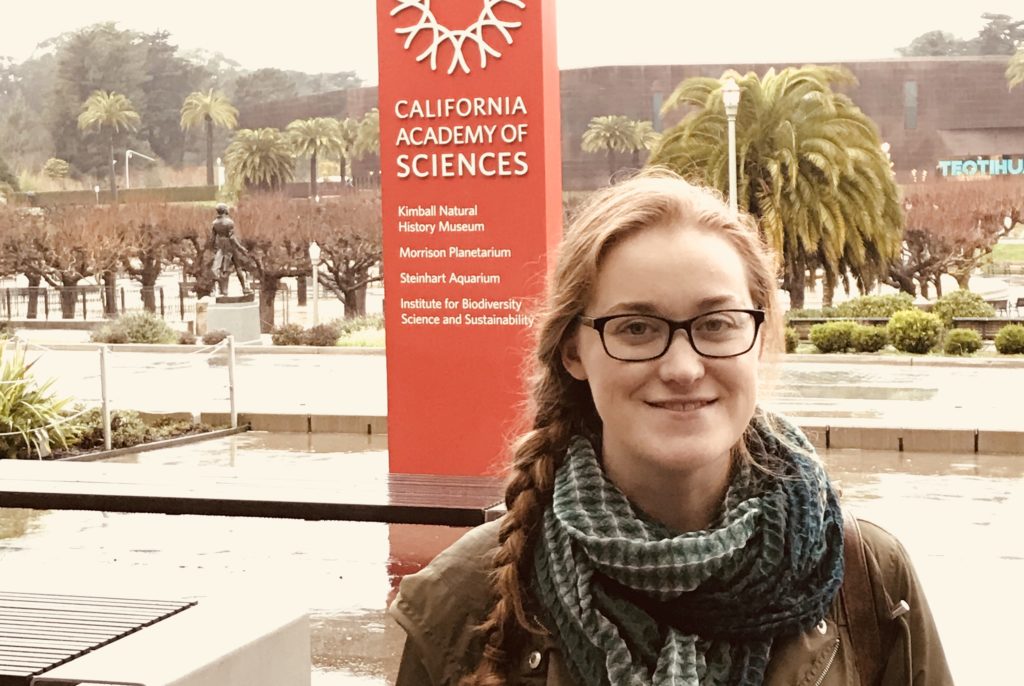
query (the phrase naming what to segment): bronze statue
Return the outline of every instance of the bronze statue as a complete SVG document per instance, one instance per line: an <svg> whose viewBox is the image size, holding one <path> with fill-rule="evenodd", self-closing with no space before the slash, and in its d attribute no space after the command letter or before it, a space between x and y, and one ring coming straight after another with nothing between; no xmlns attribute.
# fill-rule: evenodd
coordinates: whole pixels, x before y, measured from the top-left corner
<svg viewBox="0 0 1024 686"><path fill-rule="evenodd" d="M245 294L251 294L252 291L247 282L241 259L249 255L237 238L234 232L234 223L228 214L229 210L226 204L221 203L216 206L217 216L212 224L212 231L209 244L215 252L212 265L212 273L217 286L218 295L228 295L228 285L231 272L234 271Z"/></svg>

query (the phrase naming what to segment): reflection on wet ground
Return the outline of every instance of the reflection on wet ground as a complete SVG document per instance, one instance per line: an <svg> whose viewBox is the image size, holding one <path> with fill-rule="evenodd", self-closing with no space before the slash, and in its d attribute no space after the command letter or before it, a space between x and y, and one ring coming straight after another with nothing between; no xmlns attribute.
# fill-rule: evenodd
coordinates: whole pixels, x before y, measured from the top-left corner
<svg viewBox="0 0 1024 686"><path fill-rule="evenodd" d="M404 635L386 616L385 607L399 577L418 568L465 530L363 523L54 511L0 510L0 584L8 588L28 586L52 591L138 593L199 598L243 591L257 602L262 596L293 600L311 611L314 668L314 685L392 684ZM1013 665L1018 618L1024 615L1024 596L1017 585L1024 574L1024 538L1018 534L1024 516L1024 458L1005 455L954 455L860 451L829 451L822 455L847 500L860 515L893 531L910 551L929 598L958 684L1018 683L1018 669ZM306 468L335 476L386 470L386 441L383 437L250 433L190 446L118 459L165 466L203 464L289 473Z"/></svg>

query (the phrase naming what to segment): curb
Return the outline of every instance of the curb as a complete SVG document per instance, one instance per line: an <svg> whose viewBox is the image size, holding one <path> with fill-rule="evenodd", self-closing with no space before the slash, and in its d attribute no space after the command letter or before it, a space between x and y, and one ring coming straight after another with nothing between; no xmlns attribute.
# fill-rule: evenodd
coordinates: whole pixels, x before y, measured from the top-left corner
<svg viewBox="0 0 1024 686"><path fill-rule="evenodd" d="M194 443L209 439L214 439L249 431L250 427L240 423L240 427L222 429L176 437L159 441L155 441L117 449L96 451L59 458L54 461L83 462L97 461L116 456L131 453L137 453Z"/></svg>

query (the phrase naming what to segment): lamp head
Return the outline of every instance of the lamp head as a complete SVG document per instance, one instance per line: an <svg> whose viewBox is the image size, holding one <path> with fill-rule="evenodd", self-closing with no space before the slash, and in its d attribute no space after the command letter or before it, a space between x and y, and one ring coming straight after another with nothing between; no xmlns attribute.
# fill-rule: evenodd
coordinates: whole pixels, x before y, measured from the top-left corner
<svg viewBox="0 0 1024 686"><path fill-rule="evenodd" d="M727 116L734 117L737 115L741 92L738 85L732 77L726 79L722 86L722 96Z"/></svg>
<svg viewBox="0 0 1024 686"><path fill-rule="evenodd" d="M317 242L314 241L309 244L308 253L311 261L315 263L319 261L321 253L321 249Z"/></svg>

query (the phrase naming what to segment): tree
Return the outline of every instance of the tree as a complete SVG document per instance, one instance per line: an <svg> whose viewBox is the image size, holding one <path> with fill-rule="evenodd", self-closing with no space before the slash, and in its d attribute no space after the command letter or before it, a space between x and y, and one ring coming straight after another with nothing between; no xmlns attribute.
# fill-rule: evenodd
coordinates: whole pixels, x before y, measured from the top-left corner
<svg viewBox="0 0 1024 686"><path fill-rule="evenodd" d="M383 279L380 270L373 270L380 265L382 258L382 234L380 197L366 193L354 193L317 205L313 222L314 232L313 237L321 247L321 283L345 303L345 315L346 319L365 315L365 294L367 286Z"/></svg>
<svg viewBox="0 0 1024 686"><path fill-rule="evenodd" d="M69 176L70 170L70 166L67 161L56 158L49 158L43 166L42 173L48 178L54 181L62 182Z"/></svg>
<svg viewBox="0 0 1024 686"><path fill-rule="evenodd" d="M581 147L584 152L593 153L607 152L609 176L615 175L614 152L629 152L636 149L636 129L634 121L623 115L595 116L589 122L587 130L583 133Z"/></svg>
<svg viewBox="0 0 1024 686"><path fill-rule="evenodd" d="M1018 85L1024 83L1024 48L1020 48L1010 60L1005 75L1007 79L1009 88L1011 90Z"/></svg>
<svg viewBox="0 0 1024 686"><path fill-rule="evenodd" d="M334 150L339 156L340 173L344 182L351 178L350 167L351 160L357 155L356 148L360 133L360 122L350 117L338 120L338 138Z"/></svg>
<svg viewBox="0 0 1024 686"><path fill-rule="evenodd" d="M180 107L187 94L197 91L208 79L210 75L203 67L189 62L177 54L177 46L168 43L169 33L162 31L149 34L139 34L138 38L145 50L145 77L140 85L145 96L139 111L144 123L141 133L157 155L173 166L181 166L185 151L185 133L180 124Z"/></svg>
<svg viewBox="0 0 1024 686"><path fill-rule="evenodd" d="M326 117L317 117L293 121L286 127L288 132L295 154L310 157L310 167L309 198L317 197L317 161L320 154L329 150L338 149L341 145L341 126L337 119Z"/></svg>
<svg viewBox="0 0 1024 686"><path fill-rule="evenodd" d="M140 113L145 109L146 49L136 34L118 30L112 22L92 26L59 36L51 41L56 59L56 70L52 89L46 103L45 111L55 149L50 155L66 160L79 172L94 173L100 178L107 175L113 161L104 137L85 136L77 121L84 102L96 91L120 93L133 104L133 111ZM130 148L148 153L151 149L143 138L132 133L138 129L137 125L125 134L125 144Z"/></svg>
<svg viewBox="0 0 1024 686"><path fill-rule="evenodd" d="M937 295L941 296L941 276L948 273L956 279L961 289L967 289L968 281L984 256L990 253L995 245L1014 225L1024 220L1024 192L1017 183L1004 178L966 183L937 181L906 186L904 199L906 222L901 253L891 266L890 284L915 295L914 280L927 298L929 284L936 285Z"/></svg>
<svg viewBox="0 0 1024 686"><path fill-rule="evenodd" d="M802 308L808 265L821 264L827 286L834 287L848 269L863 291L887 273L889 263L898 250L902 221L896 188L874 123L846 96L833 91L831 85L856 83L849 71L836 67L811 66L768 71L762 79L752 72L743 76L728 70L721 79L695 78L682 82L664 104L663 113L685 105L693 108L678 125L665 132L649 163L666 166L727 194L729 159L727 125L721 89L724 78L733 77L741 88L736 145L739 207L755 215L769 243L784 258L784 283L794 308Z"/></svg>
<svg viewBox="0 0 1024 686"><path fill-rule="evenodd" d="M904 57L923 56L959 56L968 54L971 48L969 42L955 37L953 34L938 30L933 30L916 37L908 46L897 48L897 52Z"/></svg>
<svg viewBox="0 0 1024 686"><path fill-rule="evenodd" d="M1016 21L1008 15L988 13L983 13L984 25L979 31L977 36L968 40L957 38L949 33L937 30L929 31L915 38L908 46L896 49L902 56L951 56L974 55L1010 55L1024 43L1024 21Z"/></svg>
<svg viewBox="0 0 1024 686"><path fill-rule="evenodd" d="M235 84L234 100L239 108L244 110L250 107L272 101L294 98L298 95L298 91L292 78L283 70L272 68L263 68L238 78Z"/></svg>
<svg viewBox="0 0 1024 686"><path fill-rule="evenodd" d="M139 126L140 118L129 99L124 94L99 90L93 92L85 102L78 117L78 127L83 130L107 131L109 150L109 179L113 202L117 204L117 192L115 172L114 136L122 130L133 131Z"/></svg>
<svg viewBox="0 0 1024 686"><path fill-rule="evenodd" d="M238 111L221 92L210 89L205 93L197 91L189 94L183 102L180 112L180 125L183 130L188 131L202 122L205 130L206 154L207 186L215 185L213 151L214 126L230 129L236 128Z"/></svg>
<svg viewBox="0 0 1024 686"><path fill-rule="evenodd" d="M8 189L16 192L19 188L18 180L13 174L2 156L0 156L0 195L3 195L4 190Z"/></svg>
<svg viewBox="0 0 1024 686"><path fill-rule="evenodd" d="M278 189L285 183L290 182L294 175L294 165L293 152L290 141L280 130L272 128L262 128L257 130L245 129L238 130L226 152L226 166L232 183L239 187L250 187L266 191Z"/></svg>
<svg viewBox="0 0 1024 686"><path fill-rule="evenodd" d="M363 116L359 121L356 139L353 151L357 159L362 159L365 155L372 154L379 154L380 148L380 131L379 112L378 108L374 107Z"/></svg>
<svg viewBox="0 0 1024 686"><path fill-rule="evenodd" d="M309 200L291 200L282 195L269 193L245 196L233 214L240 229L240 240L248 252L251 270L259 284L259 304L262 333L269 333L274 325L274 304L278 288L283 278L304 276L310 272L308 249L313 237L313 225Z"/></svg>
<svg viewBox="0 0 1024 686"><path fill-rule="evenodd" d="M633 121L634 129L633 154L633 166L639 168L640 166L640 153L642 150L649 151L653 150L657 145L660 140L661 136L658 132L654 131L653 122L646 120Z"/></svg>

